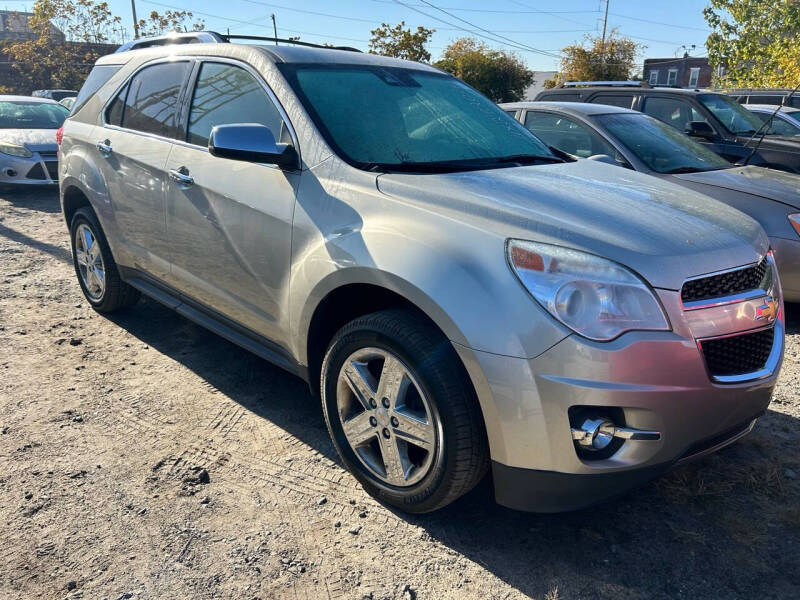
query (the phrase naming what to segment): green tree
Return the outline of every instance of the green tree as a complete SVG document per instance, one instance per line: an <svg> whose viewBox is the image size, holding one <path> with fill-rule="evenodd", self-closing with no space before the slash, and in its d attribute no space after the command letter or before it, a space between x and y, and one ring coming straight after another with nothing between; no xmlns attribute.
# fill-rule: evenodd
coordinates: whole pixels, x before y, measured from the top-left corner
<svg viewBox="0 0 800 600"><path fill-rule="evenodd" d="M639 44L628 38L619 35L617 29L612 29L603 42L602 36L585 36L583 43L567 46L562 51L561 70L554 80L545 81L545 87L552 87L557 84L566 81L615 81L631 79L636 67L636 55L646 47Z"/></svg>
<svg viewBox="0 0 800 600"><path fill-rule="evenodd" d="M724 74L717 80L720 84L740 87L795 87L800 81L800 0L712 0L702 13L712 30L706 42L710 64Z"/></svg>
<svg viewBox="0 0 800 600"><path fill-rule="evenodd" d="M514 54L491 48L473 38L460 38L449 45L435 66L451 73L472 86L495 102L511 102L523 99L525 90L534 83L533 72Z"/></svg>
<svg viewBox="0 0 800 600"><path fill-rule="evenodd" d="M436 30L419 26L415 33L404 26L406 22L402 21L394 26L384 23L379 27L371 31L371 36L368 53L376 54L420 62L430 62L431 55L425 47Z"/></svg>
<svg viewBox="0 0 800 600"><path fill-rule="evenodd" d="M193 13L189 10L167 10L162 14L152 10L147 19L142 19L138 20L138 32L140 37L147 37L161 35L173 31L182 31L189 30L196 31L203 30L205 25L202 19L193 22Z"/></svg>
<svg viewBox="0 0 800 600"><path fill-rule="evenodd" d="M59 88L78 89L101 52L97 45L121 40L120 18L112 15L107 3L94 0L37 0L34 4L32 14L27 23L32 38L8 43L4 49L5 54L13 60L14 67L27 90L39 88Z"/></svg>

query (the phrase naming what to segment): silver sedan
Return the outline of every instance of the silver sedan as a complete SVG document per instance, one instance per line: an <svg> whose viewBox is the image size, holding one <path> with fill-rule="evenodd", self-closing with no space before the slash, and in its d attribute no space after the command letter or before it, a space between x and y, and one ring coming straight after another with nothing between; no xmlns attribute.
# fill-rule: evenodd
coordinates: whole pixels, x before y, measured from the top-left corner
<svg viewBox="0 0 800 600"><path fill-rule="evenodd" d="M58 166L56 133L63 123L69 112L65 107L50 99L33 97L0 95L0 184L27 185L50 185L58 183Z"/></svg>

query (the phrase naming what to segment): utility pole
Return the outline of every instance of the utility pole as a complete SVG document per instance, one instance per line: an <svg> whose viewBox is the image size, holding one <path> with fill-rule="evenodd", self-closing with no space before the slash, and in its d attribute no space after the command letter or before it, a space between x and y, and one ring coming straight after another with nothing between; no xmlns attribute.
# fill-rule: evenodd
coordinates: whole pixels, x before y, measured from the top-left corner
<svg viewBox="0 0 800 600"><path fill-rule="evenodd" d="M135 0L131 0L132 13L133 21L134 39L138 39L139 35L137 16L136 13Z"/></svg>
<svg viewBox="0 0 800 600"><path fill-rule="evenodd" d="M605 79L606 78L605 71L606 55L605 48L605 44L607 24L609 6L610 0L605 0L605 14L604 18L603 27L601 47L601 77Z"/></svg>
<svg viewBox="0 0 800 600"><path fill-rule="evenodd" d="M273 12L270 16L273 24L274 34L275 39L276 38L275 43L276 47L278 45L277 36L278 38L277 31L275 14Z"/></svg>

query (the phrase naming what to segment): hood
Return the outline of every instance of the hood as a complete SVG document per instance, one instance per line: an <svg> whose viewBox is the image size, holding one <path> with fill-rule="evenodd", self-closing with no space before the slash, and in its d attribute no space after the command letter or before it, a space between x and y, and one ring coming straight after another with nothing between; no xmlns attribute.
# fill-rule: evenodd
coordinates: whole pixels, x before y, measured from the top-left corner
<svg viewBox="0 0 800 600"><path fill-rule="evenodd" d="M378 188L385 194L413 202L419 201L468 216L472 221L505 237L515 237L570 247L603 256L627 266L640 274L655 287L677 290L688 277L756 262L767 252L768 240L760 226L748 216L726 205L680 186L622 168L589 161L444 174L383 174L378 177Z"/></svg>
<svg viewBox="0 0 800 600"><path fill-rule="evenodd" d="M774 200L795 208L800 208L800 175L754 166L747 166L714 171L674 175L678 179L717 187L750 194L770 200Z"/></svg>
<svg viewBox="0 0 800 600"><path fill-rule="evenodd" d="M0 141L19 145L23 145L33 152L46 151L51 151L55 152L57 150L56 135L56 129L0 129Z"/></svg>

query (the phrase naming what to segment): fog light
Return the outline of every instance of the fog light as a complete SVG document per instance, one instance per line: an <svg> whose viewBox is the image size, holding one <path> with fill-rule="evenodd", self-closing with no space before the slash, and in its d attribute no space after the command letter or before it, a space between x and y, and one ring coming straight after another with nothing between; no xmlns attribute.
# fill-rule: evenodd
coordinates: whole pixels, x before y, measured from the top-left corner
<svg viewBox="0 0 800 600"><path fill-rule="evenodd" d="M10 177L14 177L17 175L17 171L11 168L7 168L3 171L6 176Z"/></svg>
<svg viewBox="0 0 800 600"><path fill-rule="evenodd" d="M616 427L611 421L603 419L586 419L579 429L573 429L573 437L578 443L582 447L588 450L603 450L613 441L616 431Z"/></svg>

